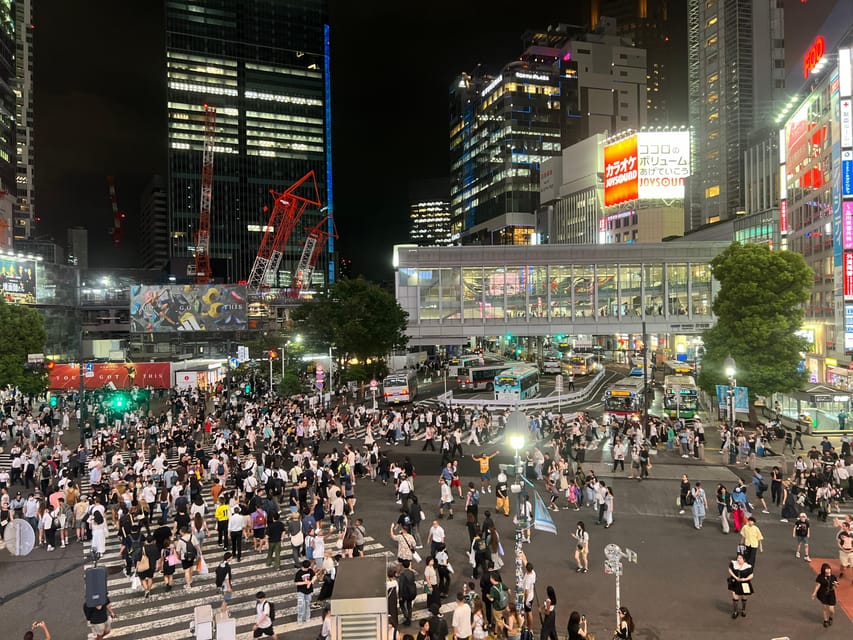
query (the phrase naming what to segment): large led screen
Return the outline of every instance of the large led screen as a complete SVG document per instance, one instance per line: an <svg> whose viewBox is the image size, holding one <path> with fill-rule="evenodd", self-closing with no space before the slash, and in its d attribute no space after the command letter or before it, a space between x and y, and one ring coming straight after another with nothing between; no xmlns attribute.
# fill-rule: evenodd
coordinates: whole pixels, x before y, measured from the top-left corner
<svg viewBox="0 0 853 640"><path fill-rule="evenodd" d="M164 285L152 286L138 285L132 287L130 304L131 330L138 333L165 333L179 331L234 331L247 329L246 285Z"/></svg>
<svg viewBox="0 0 853 640"><path fill-rule="evenodd" d="M28 260L14 260L0 257L0 291L6 302L36 304L36 262Z"/></svg>

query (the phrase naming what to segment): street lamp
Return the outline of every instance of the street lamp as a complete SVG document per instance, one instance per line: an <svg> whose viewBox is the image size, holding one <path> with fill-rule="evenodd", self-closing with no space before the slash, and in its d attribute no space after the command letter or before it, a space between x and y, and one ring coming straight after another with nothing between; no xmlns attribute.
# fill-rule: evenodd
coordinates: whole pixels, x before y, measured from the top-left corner
<svg viewBox="0 0 853 640"><path fill-rule="evenodd" d="M522 411L513 411L507 417L507 439L514 452L515 479L509 490L516 496L515 543L515 568L516 602L518 611L522 613L524 605L524 578L525 570L523 562L523 550L522 545L524 525L523 504L524 500L522 472L523 468L519 453L525 447L525 430L528 424L527 417Z"/></svg>
<svg viewBox="0 0 853 640"><path fill-rule="evenodd" d="M733 427L736 417L735 392L737 384L735 377L736 373L736 361L729 355L724 362L724 370L727 377L729 385L728 394L729 405L728 409L729 423Z"/></svg>

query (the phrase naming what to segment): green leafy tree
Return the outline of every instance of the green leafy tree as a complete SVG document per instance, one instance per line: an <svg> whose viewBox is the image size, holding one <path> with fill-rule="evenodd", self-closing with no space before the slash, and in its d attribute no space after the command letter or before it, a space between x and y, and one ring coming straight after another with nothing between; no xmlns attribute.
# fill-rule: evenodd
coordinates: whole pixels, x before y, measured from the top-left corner
<svg viewBox="0 0 853 640"><path fill-rule="evenodd" d="M800 254L787 251L773 251L764 245L742 244L735 242L711 261L712 274L721 287L712 305L717 319L716 325L704 333L705 354L698 382L705 391L714 394L716 384L728 384L724 363L729 355L735 360L737 385L748 387L751 401L758 395L765 396L775 392L787 392L800 388L805 381L805 374L798 371L801 353L806 350L806 342L794 333L801 328L803 317L802 305L809 299L813 273ZM750 416L754 421L753 406L750 401Z"/></svg>
<svg viewBox="0 0 853 640"><path fill-rule="evenodd" d="M354 357L363 362L368 359L381 360L392 350L405 347L408 342L405 332L408 314L403 310L392 295L378 286L361 278L339 280L326 292L303 304L293 312L294 332L304 335L309 342L319 348L327 348L332 345L339 361L347 362ZM385 368L378 362L373 368L374 373Z"/></svg>
<svg viewBox="0 0 853 640"><path fill-rule="evenodd" d="M32 370L26 369L27 357L29 353L44 353L46 337L42 315L36 309L23 305L8 303L0 299L0 364L0 386L17 386L22 392L30 394L40 394L47 388L48 377L44 369Z"/></svg>

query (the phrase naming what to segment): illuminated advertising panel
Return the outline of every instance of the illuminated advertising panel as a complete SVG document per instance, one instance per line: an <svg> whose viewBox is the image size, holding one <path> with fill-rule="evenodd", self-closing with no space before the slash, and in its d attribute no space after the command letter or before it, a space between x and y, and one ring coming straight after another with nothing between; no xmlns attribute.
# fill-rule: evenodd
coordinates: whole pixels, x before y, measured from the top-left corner
<svg viewBox="0 0 853 640"><path fill-rule="evenodd" d="M853 305L845 304L845 351L853 351Z"/></svg>
<svg viewBox="0 0 853 640"><path fill-rule="evenodd" d="M842 211L842 246L843 250L853 250L853 201L844 201Z"/></svg>
<svg viewBox="0 0 853 640"><path fill-rule="evenodd" d="M853 95L853 50L849 49L839 49L839 87L841 97L847 97Z"/></svg>
<svg viewBox="0 0 853 640"><path fill-rule="evenodd" d="M0 290L5 301L14 303L35 304L36 300L36 262L27 260L13 260L0 258Z"/></svg>
<svg viewBox="0 0 853 640"><path fill-rule="evenodd" d="M131 314L131 331L139 333L166 333L180 331L234 331L247 329L246 285L164 285L152 286L138 285L131 288L130 310Z"/></svg>
<svg viewBox="0 0 853 640"><path fill-rule="evenodd" d="M853 253L849 252L845 252L843 255L843 295L845 301L853 301Z"/></svg>
<svg viewBox="0 0 853 640"><path fill-rule="evenodd" d="M841 170L842 174L841 178L842 184L842 193L843 197L853 197L853 151L849 150L845 150L841 152L842 166Z"/></svg>
<svg viewBox="0 0 853 640"><path fill-rule="evenodd" d="M841 130L840 141L843 148L853 147L853 100L850 98L843 98L840 104L840 126Z"/></svg>
<svg viewBox="0 0 853 640"><path fill-rule="evenodd" d="M638 138L639 182L639 199L684 199L685 178L689 175L690 158L689 147L689 131L671 131L669 132L639 132Z"/></svg>
<svg viewBox="0 0 853 640"><path fill-rule="evenodd" d="M605 206L611 206L638 198L638 162L637 151L638 145L637 134L604 146L604 192Z"/></svg>
<svg viewBox="0 0 853 640"><path fill-rule="evenodd" d="M817 37L807 51L803 59L803 75L806 80L818 64L825 54L825 40L823 36L817 36Z"/></svg>

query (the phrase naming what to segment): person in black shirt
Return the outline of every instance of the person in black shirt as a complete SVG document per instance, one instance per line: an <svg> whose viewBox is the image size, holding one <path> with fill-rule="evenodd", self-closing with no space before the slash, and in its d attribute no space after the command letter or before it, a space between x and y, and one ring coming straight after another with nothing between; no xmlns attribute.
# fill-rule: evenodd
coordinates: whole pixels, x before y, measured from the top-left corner
<svg viewBox="0 0 853 640"><path fill-rule="evenodd" d="M276 571L280 570L280 564L281 540L286 526L280 520L279 513L273 512L271 521L267 527L267 531L268 547L266 563L267 567L274 566Z"/></svg>
<svg viewBox="0 0 853 640"><path fill-rule="evenodd" d="M310 621L310 606L314 582L316 579L317 575L311 568L309 560L304 560L300 569L296 572L294 580L297 590L297 623L306 622Z"/></svg>
<svg viewBox="0 0 853 640"><path fill-rule="evenodd" d="M431 615L428 620L429 628L429 632L431 640L446 640L448 633L448 627L447 622L441 613L438 605L433 603L429 608Z"/></svg>
<svg viewBox="0 0 853 640"><path fill-rule="evenodd" d="M403 625L411 625L412 609L412 605L417 593L415 573L410 568L410 561L406 559L401 561L402 567L397 577L398 587L398 593L400 601L400 607L404 617Z"/></svg>
<svg viewBox="0 0 853 640"><path fill-rule="evenodd" d="M84 614L91 627L94 634L97 640L102 640L111 630L110 619L116 616L111 606L109 598L107 598L105 604L94 607L89 607L84 604Z"/></svg>
<svg viewBox="0 0 853 640"><path fill-rule="evenodd" d="M231 581L232 577L232 571L230 563L232 555L230 552L225 552L222 562L215 568L215 582L216 586L221 592L223 596L223 600L221 605L221 609L224 613L227 609L227 605L232 600L233 594L233 590Z"/></svg>

